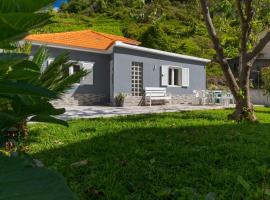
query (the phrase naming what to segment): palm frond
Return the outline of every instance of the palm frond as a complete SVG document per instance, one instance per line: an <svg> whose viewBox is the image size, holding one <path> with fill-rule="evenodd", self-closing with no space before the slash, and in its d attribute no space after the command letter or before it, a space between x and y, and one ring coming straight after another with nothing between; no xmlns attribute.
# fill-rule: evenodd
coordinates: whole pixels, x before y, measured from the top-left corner
<svg viewBox="0 0 270 200"><path fill-rule="evenodd" d="M42 46L42 47L38 49L38 50L34 55L32 61L34 63L38 66L39 66L39 71L42 71L42 67L44 63L45 63L48 58L48 51L45 46Z"/></svg>
<svg viewBox="0 0 270 200"><path fill-rule="evenodd" d="M81 69L81 70L69 76L68 76L62 80L56 83L55 83L53 88L51 88L52 90L59 94L61 94L65 93L65 92L73 87L74 83L79 83L83 77L87 76L89 73L88 71Z"/></svg>

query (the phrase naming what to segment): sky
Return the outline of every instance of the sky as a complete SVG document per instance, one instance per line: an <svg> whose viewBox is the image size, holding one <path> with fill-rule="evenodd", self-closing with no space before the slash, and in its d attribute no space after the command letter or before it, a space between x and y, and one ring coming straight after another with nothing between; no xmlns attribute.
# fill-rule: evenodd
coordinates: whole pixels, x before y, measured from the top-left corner
<svg viewBox="0 0 270 200"><path fill-rule="evenodd" d="M54 6L56 7L60 7L60 6L62 3L68 1L66 0L56 0L56 2Z"/></svg>

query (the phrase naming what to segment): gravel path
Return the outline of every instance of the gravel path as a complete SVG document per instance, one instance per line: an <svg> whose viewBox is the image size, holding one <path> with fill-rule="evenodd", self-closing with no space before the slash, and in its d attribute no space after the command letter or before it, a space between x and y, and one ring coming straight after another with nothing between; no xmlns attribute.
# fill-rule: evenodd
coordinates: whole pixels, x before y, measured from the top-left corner
<svg viewBox="0 0 270 200"><path fill-rule="evenodd" d="M58 117L59 118L65 120L77 119L88 118L111 117L118 116L122 116L140 114L162 113L167 112L179 112L183 111L202 110L207 110L222 109L225 107L221 106L203 106L181 105L169 105L167 106L151 106L153 107L145 106L137 106L121 107L117 107L95 106L74 106L66 107L66 113Z"/></svg>

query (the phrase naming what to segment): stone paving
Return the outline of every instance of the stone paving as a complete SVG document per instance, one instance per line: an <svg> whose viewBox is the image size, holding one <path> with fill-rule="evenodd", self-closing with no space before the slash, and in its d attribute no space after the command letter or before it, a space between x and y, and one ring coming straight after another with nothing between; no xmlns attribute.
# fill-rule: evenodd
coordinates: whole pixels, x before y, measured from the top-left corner
<svg viewBox="0 0 270 200"><path fill-rule="evenodd" d="M151 106L153 107L145 106L138 106L118 107L96 106L72 106L66 107L66 113L58 117L59 118L64 120L79 119L95 118L104 117L125 116L127 115L146 114L156 113L177 112L185 111L200 110L205 110L222 109L225 107L221 106L203 106L181 105L167 105L165 106ZM229 106L232 107L234 106Z"/></svg>

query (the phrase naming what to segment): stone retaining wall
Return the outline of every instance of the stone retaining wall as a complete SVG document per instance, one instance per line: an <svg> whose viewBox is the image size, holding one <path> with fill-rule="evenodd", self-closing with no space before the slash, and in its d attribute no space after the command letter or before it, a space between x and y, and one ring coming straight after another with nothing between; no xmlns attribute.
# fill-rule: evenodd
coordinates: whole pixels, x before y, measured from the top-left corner
<svg viewBox="0 0 270 200"><path fill-rule="evenodd" d="M173 105L180 104L192 104L193 99L193 95L191 94L187 94L185 95L173 95L172 98L172 102L171 102ZM145 105L145 102L143 97L137 97L129 95L126 95L124 106L141 106ZM164 104L164 101L162 100L158 101L156 100L152 102L152 105L157 105ZM170 104L170 102L168 102L166 103Z"/></svg>
<svg viewBox="0 0 270 200"><path fill-rule="evenodd" d="M251 94L251 98L254 105L261 105L270 106L270 97L267 97L264 92L265 91L261 90L251 89L250 94Z"/></svg>
<svg viewBox="0 0 270 200"><path fill-rule="evenodd" d="M67 95L63 95L60 100L52 101L52 104L56 106L84 106L101 105L108 105L108 99L105 95L93 94L79 94L71 95L65 94Z"/></svg>
<svg viewBox="0 0 270 200"><path fill-rule="evenodd" d="M76 94L72 96L70 95L64 95L63 94L62 99L55 101L51 102L56 106L83 106L104 105L109 105L109 101L105 95L95 94ZM124 106L143 106L145 105L144 98L142 97L137 97L126 94L125 103L124 101ZM180 104L192 104L193 97L192 93L191 95L176 95L172 96L172 103L173 105ZM153 101L152 103L153 105L157 105L164 104L164 103L163 99L159 101ZM168 105L171 102L167 102Z"/></svg>

